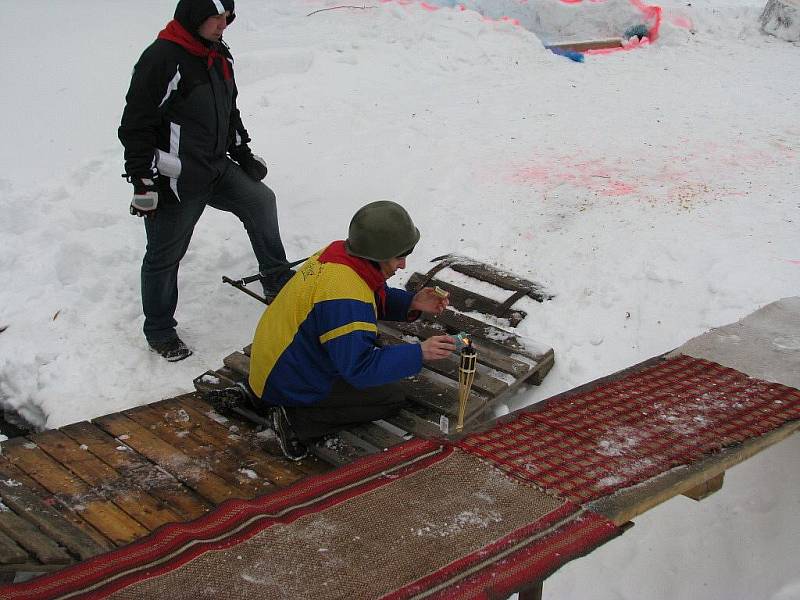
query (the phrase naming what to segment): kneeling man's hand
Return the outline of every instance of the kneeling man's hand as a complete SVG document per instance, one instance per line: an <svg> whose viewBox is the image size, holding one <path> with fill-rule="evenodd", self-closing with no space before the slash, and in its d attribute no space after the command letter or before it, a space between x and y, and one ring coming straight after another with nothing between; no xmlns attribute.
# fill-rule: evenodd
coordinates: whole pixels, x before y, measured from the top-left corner
<svg viewBox="0 0 800 600"><path fill-rule="evenodd" d="M423 360L437 360L447 358L456 349L454 337L446 335L433 336L422 342L421 345L423 356Z"/></svg>
<svg viewBox="0 0 800 600"><path fill-rule="evenodd" d="M430 287L425 287L415 294L411 304L411 309L434 314L441 314L449 305L449 299L446 295L442 295Z"/></svg>

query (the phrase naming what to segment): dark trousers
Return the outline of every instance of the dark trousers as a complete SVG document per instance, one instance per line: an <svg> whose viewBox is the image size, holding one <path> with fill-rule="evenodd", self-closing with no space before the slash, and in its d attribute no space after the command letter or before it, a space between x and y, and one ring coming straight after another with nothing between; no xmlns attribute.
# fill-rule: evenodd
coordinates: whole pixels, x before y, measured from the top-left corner
<svg viewBox="0 0 800 600"><path fill-rule="evenodd" d="M186 252L195 226L207 205L232 213L239 218L248 234L261 271L288 263L279 232L275 194L267 186L248 177L237 164L227 160L227 168L207 193L182 197L181 202L159 205L155 218L144 219L147 238L147 246L141 270L141 292L145 318L143 330L146 338L152 342L166 341L176 337L174 314L177 306L178 294L177 280L179 264ZM289 271L274 276L276 280L280 280ZM265 287L274 285L267 280Z"/></svg>
<svg viewBox="0 0 800 600"><path fill-rule="evenodd" d="M390 416L409 404L399 383L394 383L362 389L355 388L342 380L337 380L329 396L317 404L307 407L285 407L290 424L299 438L304 442L347 427L362 424Z"/></svg>

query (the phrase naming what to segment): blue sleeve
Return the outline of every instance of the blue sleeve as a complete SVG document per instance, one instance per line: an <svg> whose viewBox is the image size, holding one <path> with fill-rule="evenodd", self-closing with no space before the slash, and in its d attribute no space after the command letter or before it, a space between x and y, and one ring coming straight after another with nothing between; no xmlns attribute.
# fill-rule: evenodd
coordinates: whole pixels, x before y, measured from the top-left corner
<svg viewBox="0 0 800 600"><path fill-rule="evenodd" d="M408 321L411 304L415 294L406 290L386 286L386 309L385 314L381 315L380 319L391 321Z"/></svg>
<svg viewBox="0 0 800 600"><path fill-rule="evenodd" d="M358 389L387 384L418 373L422 367L422 352L420 344L402 344L383 347L376 347L374 334L361 331L355 331L326 342L325 347L339 374L349 383Z"/></svg>
<svg viewBox="0 0 800 600"><path fill-rule="evenodd" d="M316 319L319 326L318 331L324 332L320 340L337 373L354 387L361 388L386 384L418 373L422 367L422 351L419 344L404 344L380 348L376 346L377 336L377 325L373 305L352 300L337 300L317 304L314 310Z"/></svg>

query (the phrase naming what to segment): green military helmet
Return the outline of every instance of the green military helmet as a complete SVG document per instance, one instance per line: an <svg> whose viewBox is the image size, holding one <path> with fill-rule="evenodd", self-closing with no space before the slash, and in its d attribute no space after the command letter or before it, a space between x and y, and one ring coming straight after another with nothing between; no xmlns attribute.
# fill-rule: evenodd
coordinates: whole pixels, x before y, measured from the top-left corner
<svg viewBox="0 0 800 600"><path fill-rule="evenodd" d="M383 261L409 254L418 242L420 233L403 207L393 201L376 201L364 206L357 211L350 222L348 238L344 244L349 254L375 261Z"/></svg>

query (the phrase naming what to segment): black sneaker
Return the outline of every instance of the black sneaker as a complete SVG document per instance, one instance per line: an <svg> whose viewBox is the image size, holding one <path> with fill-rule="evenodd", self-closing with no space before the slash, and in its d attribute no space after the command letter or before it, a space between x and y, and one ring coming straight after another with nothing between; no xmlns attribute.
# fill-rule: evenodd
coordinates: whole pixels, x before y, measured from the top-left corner
<svg viewBox="0 0 800 600"><path fill-rule="evenodd" d="M175 362L180 361L192 355L192 350L189 349L180 338L176 337L170 340L161 342L148 342L151 350L159 354L169 362Z"/></svg>
<svg viewBox="0 0 800 600"><path fill-rule="evenodd" d="M292 428L285 410L282 406L277 406L272 409L272 428L276 435L283 453L286 458L292 461L299 461L307 457L308 453L308 449L297 436Z"/></svg>

